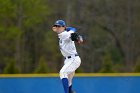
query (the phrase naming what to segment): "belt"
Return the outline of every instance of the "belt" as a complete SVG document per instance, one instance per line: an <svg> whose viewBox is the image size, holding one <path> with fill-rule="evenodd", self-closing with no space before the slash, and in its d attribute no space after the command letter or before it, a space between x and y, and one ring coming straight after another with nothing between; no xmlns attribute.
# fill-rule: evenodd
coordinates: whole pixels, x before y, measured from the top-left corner
<svg viewBox="0 0 140 93"><path fill-rule="evenodd" d="M63 58L66 58L64 59L68 58L69 59L73 57L74 56L68 56ZM77 54L73 55L76 56L80 56Z"/></svg>

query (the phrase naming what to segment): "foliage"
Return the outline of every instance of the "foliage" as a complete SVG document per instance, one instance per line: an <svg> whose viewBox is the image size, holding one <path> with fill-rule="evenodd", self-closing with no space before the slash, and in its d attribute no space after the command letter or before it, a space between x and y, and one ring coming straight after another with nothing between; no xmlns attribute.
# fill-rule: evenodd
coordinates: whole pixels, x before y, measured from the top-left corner
<svg viewBox="0 0 140 93"><path fill-rule="evenodd" d="M114 71L113 70L113 66L111 58L112 57L108 54L106 54L103 58L103 63L102 67L100 71L102 73L113 73Z"/></svg>
<svg viewBox="0 0 140 93"><path fill-rule="evenodd" d="M14 61L12 61L8 63L4 69L4 72L2 73L7 74L15 74L20 73L20 72L19 68L17 68Z"/></svg>
<svg viewBox="0 0 140 93"><path fill-rule="evenodd" d="M137 61L137 63L134 68L134 72L135 72L139 73L140 71L140 58L138 58Z"/></svg>
<svg viewBox="0 0 140 93"><path fill-rule="evenodd" d="M44 58L45 57L41 57L38 65L37 68L36 68L34 73L47 73L48 71L48 69L46 68L48 68L46 64L46 62Z"/></svg>
<svg viewBox="0 0 140 93"><path fill-rule="evenodd" d="M79 68L75 71L77 73L81 73L83 71Z"/></svg>
<svg viewBox="0 0 140 93"><path fill-rule="evenodd" d="M52 0L0 0L0 62L0 73L5 72L5 69L9 68L9 65L14 64L14 68L20 68L20 73L36 73L57 72L61 69L63 62L63 57L60 52L58 43L58 39L57 34L51 31L51 27L57 19L61 19L66 21L67 26L71 26L76 28L79 33L83 34L86 38L85 44L76 46L79 54L82 60L82 63L80 67L76 72L139 72L139 63L138 59L140 58L140 42L139 44L140 38L139 36L140 32L140 17L139 8L140 4L140 0L119 0L115 1L111 0L75 0L71 1L63 0L54 0L52 3Z"/></svg>

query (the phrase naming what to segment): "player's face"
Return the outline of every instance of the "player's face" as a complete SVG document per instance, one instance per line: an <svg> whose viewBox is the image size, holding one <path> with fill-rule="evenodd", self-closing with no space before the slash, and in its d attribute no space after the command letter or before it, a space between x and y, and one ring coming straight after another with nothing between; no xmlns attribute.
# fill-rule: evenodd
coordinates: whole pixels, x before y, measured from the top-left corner
<svg viewBox="0 0 140 93"><path fill-rule="evenodd" d="M63 32L65 30L65 26L54 25L52 28L53 31L59 33Z"/></svg>

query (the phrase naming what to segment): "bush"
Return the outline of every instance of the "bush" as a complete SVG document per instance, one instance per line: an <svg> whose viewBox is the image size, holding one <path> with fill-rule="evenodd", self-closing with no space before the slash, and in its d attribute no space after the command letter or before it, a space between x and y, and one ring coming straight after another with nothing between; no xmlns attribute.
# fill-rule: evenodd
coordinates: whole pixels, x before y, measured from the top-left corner
<svg viewBox="0 0 140 93"><path fill-rule="evenodd" d="M79 73L81 73L82 72L80 68L79 68L74 72Z"/></svg>
<svg viewBox="0 0 140 93"><path fill-rule="evenodd" d="M136 62L135 69L134 67L134 72L140 72L140 58L138 58L138 60Z"/></svg>
<svg viewBox="0 0 140 93"><path fill-rule="evenodd" d="M9 63L8 63L4 69L4 72L2 73L7 74L15 74L20 73L20 70L15 66L15 62L13 61Z"/></svg>
<svg viewBox="0 0 140 93"><path fill-rule="evenodd" d="M38 67L35 69L34 73L47 73L48 71L45 59L44 57L41 57L39 63Z"/></svg>
<svg viewBox="0 0 140 93"><path fill-rule="evenodd" d="M113 69L112 65L113 66L111 59L111 57L108 53L105 57L104 55L103 62L103 64L101 70L98 72L105 73L113 73L114 72Z"/></svg>

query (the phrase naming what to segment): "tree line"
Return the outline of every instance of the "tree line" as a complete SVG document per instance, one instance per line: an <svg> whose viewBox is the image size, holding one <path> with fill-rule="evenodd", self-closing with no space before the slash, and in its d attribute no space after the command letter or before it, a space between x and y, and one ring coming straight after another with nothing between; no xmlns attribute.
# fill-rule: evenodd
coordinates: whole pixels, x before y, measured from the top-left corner
<svg viewBox="0 0 140 93"><path fill-rule="evenodd" d="M59 50L58 42L58 38L56 33L52 32L51 28L55 21L59 19L66 21L67 26L71 26L76 28L78 32L85 36L85 43L81 45L76 45L80 56L83 62L77 72L93 73L104 72L102 73L111 72L113 73L118 72L140 72L140 45L139 41L140 39L139 34L140 26L140 15L139 11L140 5L140 0L116 0L118 1L110 0L54 0L53 2L50 0L1 0L0 3L0 73L54 73L59 72L60 68L62 67L64 58L62 56Z"/></svg>

